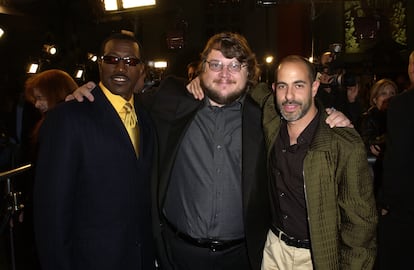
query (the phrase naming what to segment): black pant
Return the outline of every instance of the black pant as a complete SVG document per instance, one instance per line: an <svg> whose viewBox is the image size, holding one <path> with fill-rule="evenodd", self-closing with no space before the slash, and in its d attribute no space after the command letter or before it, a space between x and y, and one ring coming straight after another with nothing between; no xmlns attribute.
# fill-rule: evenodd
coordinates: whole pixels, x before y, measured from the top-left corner
<svg viewBox="0 0 414 270"><path fill-rule="evenodd" d="M378 244L377 265L377 269L386 270L412 269L413 246L414 240L414 214L407 211L402 211L399 209L391 209L387 215L379 217L378 232Z"/></svg>
<svg viewBox="0 0 414 270"><path fill-rule="evenodd" d="M188 243L179 237L170 229L166 228L163 235L167 246L169 260L173 265L174 269L179 270L251 270L247 254L246 246L245 242L222 251L213 251L208 248L201 248Z"/></svg>

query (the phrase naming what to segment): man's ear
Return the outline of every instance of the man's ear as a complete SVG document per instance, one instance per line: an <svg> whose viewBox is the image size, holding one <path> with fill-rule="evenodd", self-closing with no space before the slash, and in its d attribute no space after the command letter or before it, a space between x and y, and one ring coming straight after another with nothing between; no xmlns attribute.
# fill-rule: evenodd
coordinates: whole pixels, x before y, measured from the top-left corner
<svg viewBox="0 0 414 270"><path fill-rule="evenodd" d="M312 83L312 97L315 97L317 93L320 83L320 81L316 80Z"/></svg>
<svg viewBox="0 0 414 270"><path fill-rule="evenodd" d="M142 64L140 71L139 70L139 75L143 75L145 70L144 66Z"/></svg>

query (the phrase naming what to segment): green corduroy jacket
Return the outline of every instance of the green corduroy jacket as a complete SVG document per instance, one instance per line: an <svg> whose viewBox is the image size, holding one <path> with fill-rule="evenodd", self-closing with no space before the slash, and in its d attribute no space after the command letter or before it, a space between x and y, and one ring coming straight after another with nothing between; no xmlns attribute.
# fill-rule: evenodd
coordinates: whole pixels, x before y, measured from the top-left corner
<svg viewBox="0 0 414 270"><path fill-rule="evenodd" d="M373 190L373 182L370 172L364 145L356 130L349 128L330 128L325 122L327 114L323 112L317 131L304 160L304 184L307 207L310 234L312 259L315 269L319 270L350 269L373 269L376 252L376 235L377 215ZM268 160L272 148L276 140L280 126L280 116L276 109L274 97L267 85L259 84L249 93L253 98L263 108L263 126L266 143Z"/></svg>

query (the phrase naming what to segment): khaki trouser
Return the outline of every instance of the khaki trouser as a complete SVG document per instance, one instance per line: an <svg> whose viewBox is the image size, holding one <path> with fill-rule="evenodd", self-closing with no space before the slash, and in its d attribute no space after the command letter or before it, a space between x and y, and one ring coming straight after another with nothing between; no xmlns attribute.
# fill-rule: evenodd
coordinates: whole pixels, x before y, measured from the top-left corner
<svg viewBox="0 0 414 270"><path fill-rule="evenodd" d="M267 237L263 254L262 270L311 270L313 269L310 251L309 249L302 248L298 248L286 245L287 244L283 241L270 230L269 231Z"/></svg>

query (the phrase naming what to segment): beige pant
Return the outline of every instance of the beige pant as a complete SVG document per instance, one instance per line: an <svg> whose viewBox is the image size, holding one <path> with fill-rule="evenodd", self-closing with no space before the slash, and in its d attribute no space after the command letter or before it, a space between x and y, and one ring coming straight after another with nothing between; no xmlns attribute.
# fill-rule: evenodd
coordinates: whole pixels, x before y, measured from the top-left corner
<svg viewBox="0 0 414 270"><path fill-rule="evenodd" d="M286 245L284 241L283 241L270 230L269 230L266 241L263 254L263 259L261 269L264 270L311 270L313 269L310 251L309 249L302 248L298 248Z"/></svg>

